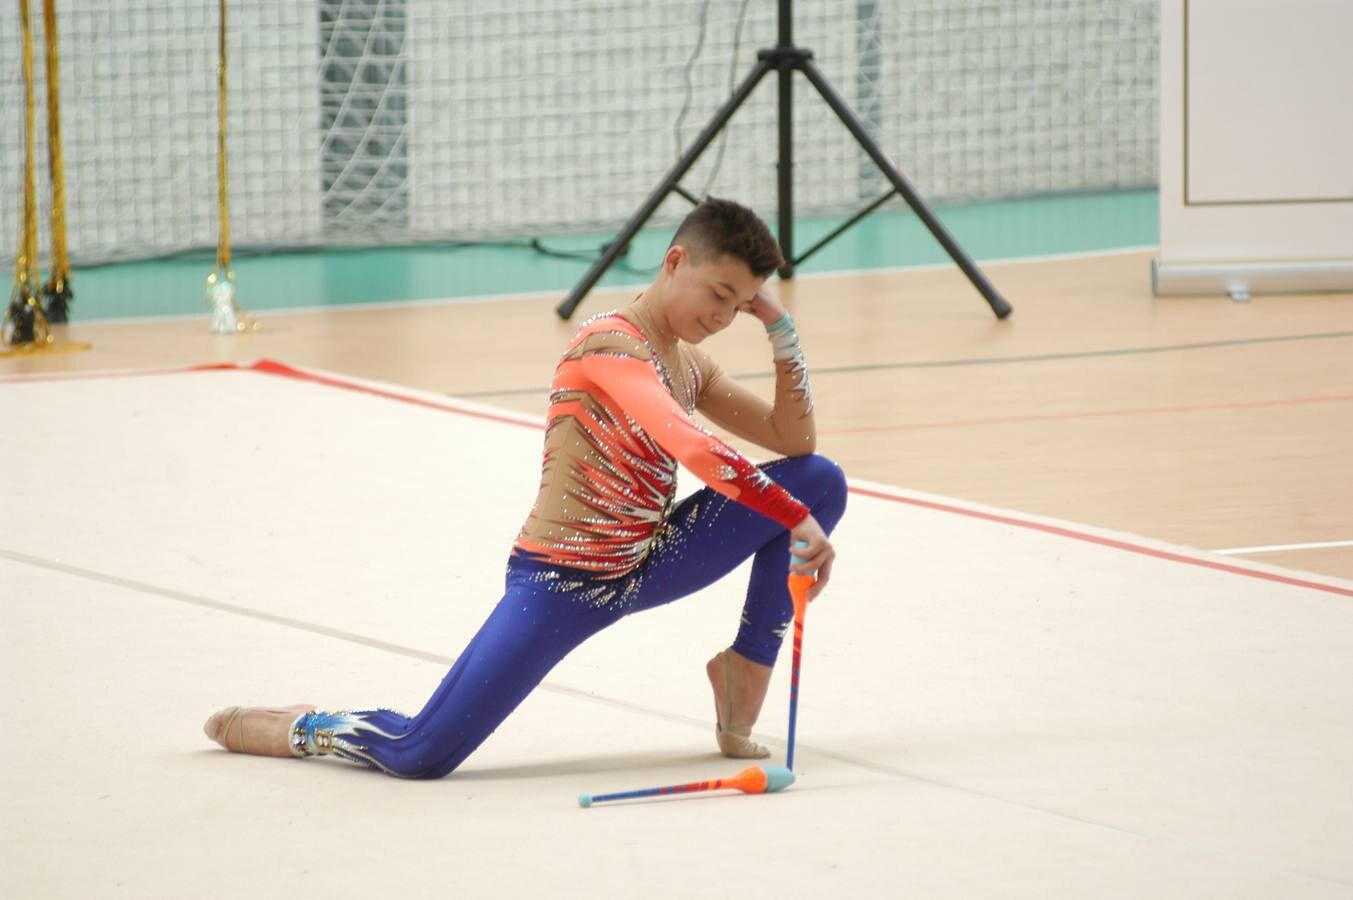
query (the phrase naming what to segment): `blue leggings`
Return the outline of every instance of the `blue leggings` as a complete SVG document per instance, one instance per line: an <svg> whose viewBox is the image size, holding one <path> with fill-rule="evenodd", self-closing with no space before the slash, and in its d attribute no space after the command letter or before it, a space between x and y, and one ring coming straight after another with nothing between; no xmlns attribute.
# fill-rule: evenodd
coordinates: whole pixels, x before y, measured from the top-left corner
<svg viewBox="0 0 1353 900"><path fill-rule="evenodd" d="M790 534L780 525L706 487L678 504L662 528L645 563L622 579L601 580L579 570L545 564L515 553L509 558L504 596L417 715L409 717L387 709L313 713L303 718L298 738L309 751L334 754L403 778L441 778L456 769L505 719L573 648L626 615L665 604L707 587L755 555L735 650L752 660L772 667L793 612L786 584ZM834 462L817 454L776 460L760 467L808 507L826 533L833 531L844 512L847 498L845 476Z"/></svg>

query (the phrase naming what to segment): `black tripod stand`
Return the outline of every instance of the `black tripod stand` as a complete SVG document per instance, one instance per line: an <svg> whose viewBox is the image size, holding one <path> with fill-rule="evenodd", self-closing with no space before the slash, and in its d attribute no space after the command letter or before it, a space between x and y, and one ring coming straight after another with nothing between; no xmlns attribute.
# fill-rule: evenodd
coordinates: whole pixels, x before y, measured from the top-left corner
<svg viewBox="0 0 1353 900"><path fill-rule="evenodd" d="M778 72L778 197L778 239L786 264L779 271L781 278L791 278L798 264L896 194L900 194L990 305L997 318L1005 318L1012 310L872 138L849 105L817 68L811 51L793 45L791 0L778 0L778 45L758 51L758 63L701 133L570 294L555 308L561 318L569 319L585 295L620 256L627 252L629 243L670 193L675 191L695 204L699 201L678 185L683 177L764 77L773 71ZM802 72L889 181L893 188L795 259L793 255L792 100L792 76L795 70Z"/></svg>

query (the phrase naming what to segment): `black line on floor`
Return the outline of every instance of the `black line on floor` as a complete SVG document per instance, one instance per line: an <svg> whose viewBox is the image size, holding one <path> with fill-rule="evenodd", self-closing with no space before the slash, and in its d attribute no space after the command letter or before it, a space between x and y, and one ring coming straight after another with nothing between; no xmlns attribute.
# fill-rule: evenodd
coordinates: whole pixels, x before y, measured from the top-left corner
<svg viewBox="0 0 1353 900"><path fill-rule="evenodd" d="M1334 332L1201 342L1194 343L1007 357L975 358L913 362L883 363L828 367L811 367L812 376L878 371L948 368L1026 363L1153 354L1228 347L1353 337L1353 331ZM548 389L544 386L539 387L471 392L450 392L448 396L467 399L524 395L544 395ZM733 375L737 380L755 380L775 377L773 370Z"/></svg>

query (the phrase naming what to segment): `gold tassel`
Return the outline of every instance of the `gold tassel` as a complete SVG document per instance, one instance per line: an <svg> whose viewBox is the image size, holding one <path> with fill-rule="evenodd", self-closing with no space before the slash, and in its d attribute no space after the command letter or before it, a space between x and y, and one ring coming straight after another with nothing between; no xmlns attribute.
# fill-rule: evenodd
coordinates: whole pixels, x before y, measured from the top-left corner
<svg viewBox="0 0 1353 900"><path fill-rule="evenodd" d="M212 312L210 330L214 333L227 334L260 329L259 323L240 309L235 299L235 288L230 249L227 180L226 125L227 82L226 27L226 0L219 0L220 31L219 35L218 86L218 194L219 234L216 267L206 280L205 299Z"/></svg>
<svg viewBox="0 0 1353 900"><path fill-rule="evenodd" d="M38 223L34 158L35 107L33 81L34 54L29 0L19 0L23 50L22 66L25 86L25 175L22 233L15 266L13 292L4 323L2 357L53 352L71 352L91 349L89 344L69 341L55 341L40 299L47 288L40 288L41 276L38 252ZM54 172L59 172L61 166L59 133L55 118L56 58L54 8L44 8L48 42L49 147ZM64 192L60 187L61 181L54 175L53 236L54 240L53 283L69 293L69 271L65 242L64 217Z"/></svg>
<svg viewBox="0 0 1353 900"><path fill-rule="evenodd" d="M40 263L38 258L37 217L34 165L34 129L33 46L29 0L19 0L23 53L22 66L25 89L25 140L26 144L23 216L20 244L16 258L12 295L4 325L4 343L11 345L46 345L52 341L49 326L38 299L38 285L40 281Z"/></svg>
<svg viewBox="0 0 1353 900"><path fill-rule="evenodd" d="M53 325L68 322L70 303L74 300L66 238L64 176L60 127L59 104L58 38L55 7L55 0L44 0L44 32L46 45L47 98L49 163L52 195L51 209L52 264L49 279L43 290L47 320Z"/></svg>

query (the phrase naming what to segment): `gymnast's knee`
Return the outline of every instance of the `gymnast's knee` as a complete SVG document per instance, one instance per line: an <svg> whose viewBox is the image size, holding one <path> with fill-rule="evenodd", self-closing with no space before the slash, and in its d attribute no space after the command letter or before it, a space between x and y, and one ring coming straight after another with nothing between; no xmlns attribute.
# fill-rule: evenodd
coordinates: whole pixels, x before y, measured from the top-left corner
<svg viewBox="0 0 1353 900"><path fill-rule="evenodd" d="M804 499L820 521L825 517L832 519L833 525L844 512L847 496L847 481L843 470L833 459L814 453L803 456L788 458L808 488ZM830 527L824 522L824 527Z"/></svg>

